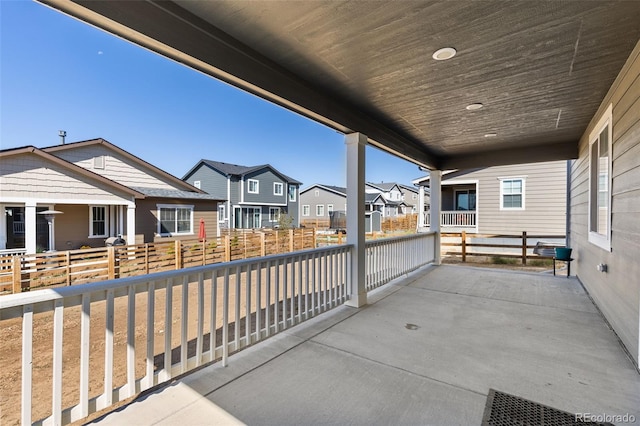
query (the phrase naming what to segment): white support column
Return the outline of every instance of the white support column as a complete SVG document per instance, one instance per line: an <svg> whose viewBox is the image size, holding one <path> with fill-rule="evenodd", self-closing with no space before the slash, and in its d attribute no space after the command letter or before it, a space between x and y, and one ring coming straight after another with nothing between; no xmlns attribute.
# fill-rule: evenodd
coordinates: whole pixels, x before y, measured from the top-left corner
<svg viewBox="0 0 640 426"><path fill-rule="evenodd" d="M441 178L442 172L439 170L432 170L430 173L430 229L432 232L436 232L436 236L435 259L434 264L439 265L441 264L441 243L440 226L441 204Z"/></svg>
<svg viewBox="0 0 640 426"><path fill-rule="evenodd" d="M0 250L6 249L7 241L7 228L6 213L6 209L4 205L0 205Z"/></svg>
<svg viewBox="0 0 640 426"><path fill-rule="evenodd" d="M118 208L122 209L120 207L112 205L111 204L108 208L109 227L108 230L107 237L111 237L117 235L116 226L117 210Z"/></svg>
<svg viewBox="0 0 640 426"><path fill-rule="evenodd" d="M419 185L419 192L418 221L418 228L423 228L426 226L425 207L425 188L423 185Z"/></svg>
<svg viewBox="0 0 640 426"><path fill-rule="evenodd" d="M26 202L25 205L25 248L27 254L35 254L37 249L36 246L36 202ZM48 247L44 248L48 250Z"/></svg>
<svg viewBox="0 0 640 426"><path fill-rule="evenodd" d="M126 240L127 245L131 245L136 244L135 235L135 205L128 205L127 208L127 219L126 223L127 227Z"/></svg>
<svg viewBox="0 0 640 426"><path fill-rule="evenodd" d="M118 217L117 230L113 236L117 236L119 234L124 235L122 236L126 235L124 227L124 221L125 217L124 206L119 204L118 209ZM135 243L130 243L133 244Z"/></svg>
<svg viewBox="0 0 640 426"><path fill-rule="evenodd" d="M345 140L347 156L347 168L346 172L347 182L347 200L349 207L346 213L347 231L347 243L354 246L351 261L351 280L350 299L346 304L353 307L360 307L367 304L367 297L365 285L365 271L366 267L365 248L365 148L368 137L359 133L345 135Z"/></svg>

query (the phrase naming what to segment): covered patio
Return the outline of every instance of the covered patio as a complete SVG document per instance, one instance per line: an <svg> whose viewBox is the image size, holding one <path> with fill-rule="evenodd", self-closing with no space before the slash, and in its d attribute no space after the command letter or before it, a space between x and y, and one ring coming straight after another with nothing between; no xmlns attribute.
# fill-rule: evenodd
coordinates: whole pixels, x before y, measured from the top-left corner
<svg viewBox="0 0 640 426"><path fill-rule="evenodd" d="M632 1L394 2L224 2L154 1L126 2L39 0L45 4L323 124L346 135L347 246L280 257L123 282L106 282L84 290L66 289L54 294L21 295L0 301L0 313L23 322L22 424L32 423L32 395L31 342L33 311L54 311L51 416L35 423L58 424L74 421L144 391L154 392L102 419L111 424L189 424L241 422L255 424L480 424L490 388L568 412L640 417L640 377L637 370L640 347L640 290L638 252L640 96L640 3ZM577 279L438 266L411 272L429 263L440 264L441 173L449 169L573 159L567 199L568 242L574 249ZM431 234L379 245L364 243L365 145L372 145L430 170ZM145 375L136 371L135 317L146 318L134 301L141 292L152 307L157 288L166 294L165 321L171 326L172 292L189 298L189 275L197 275L197 353L188 353L187 308L179 316L182 330L178 363L170 357L177 347L165 333L162 368L155 368L153 339L146 344ZM62 339L65 308L82 306L82 330L90 329L90 305L95 299L106 303L104 387L96 398L88 390L90 334L83 331L78 405L64 409ZM272 302L283 313L252 328L250 309L241 319L239 298L229 301L230 276L239 295L242 273L250 290L252 273L278 284L279 270L285 294ZM127 298L127 361L113 366L113 298ZM210 314L213 334L217 328L215 310L204 308L207 284L223 293L222 342L206 344L202 324ZM127 383L117 388L111 377L127 366ZM154 310L146 311L147 335L154 336ZM175 380L177 376L221 357L222 361ZM228 325L244 318L245 335ZM386 283L412 272L403 282ZM228 359L233 350L249 347Z"/></svg>
<svg viewBox="0 0 640 426"><path fill-rule="evenodd" d="M369 305L363 308L339 307L233 356L226 368L217 363L177 380L163 388L144 395L123 408L96 421L102 424L355 424L481 424L490 388L577 415L592 414L610 422L620 415L640 422L640 379L629 356L577 280L539 274L450 266L428 266L369 293Z"/></svg>

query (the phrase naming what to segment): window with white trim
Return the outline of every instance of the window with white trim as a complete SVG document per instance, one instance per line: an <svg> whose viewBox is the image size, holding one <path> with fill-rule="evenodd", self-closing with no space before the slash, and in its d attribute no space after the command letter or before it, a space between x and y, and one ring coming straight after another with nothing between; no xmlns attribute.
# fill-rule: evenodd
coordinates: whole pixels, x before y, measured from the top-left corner
<svg viewBox="0 0 640 426"><path fill-rule="evenodd" d="M310 216L310 205L303 205L302 208L302 216Z"/></svg>
<svg viewBox="0 0 640 426"><path fill-rule="evenodd" d="M107 237L107 206L90 206L89 211L89 237Z"/></svg>
<svg viewBox="0 0 640 426"><path fill-rule="evenodd" d="M184 235L193 234L193 205L158 205L158 234L162 236Z"/></svg>
<svg viewBox="0 0 640 426"><path fill-rule="evenodd" d="M273 191L274 195L278 196L282 196L284 193L284 187L283 183L279 182L274 182Z"/></svg>
<svg viewBox="0 0 640 426"><path fill-rule="evenodd" d="M320 217L323 216L324 216L324 205L316 205L316 216Z"/></svg>
<svg viewBox="0 0 640 426"><path fill-rule="evenodd" d="M195 182L194 180L193 186L199 189L201 189L201 182L200 180L196 180Z"/></svg>
<svg viewBox="0 0 640 426"><path fill-rule="evenodd" d="M288 200L291 202L295 202L296 200L296 186L294 185L289 185L288 188Z"/></svg>
<svg viewBox="0 0 640 426"><path fill-rule="evenodd" d="M525 178L500 178L500 210L524 210L525 206Z"/></svg>
<svg viewBox="0 0 640 426"><path fill-rule="evenodd" d="M330 213L334 211L334 207L333 204L328 204L327 207L327 212Z"/></svg>
<svg viewBox="0 0 640 426"><path fill-rule="evenodd" d="M257 194L259 193L259 181L254 179L249 179L248 182L248 193Z"/></svg>
<svg viewBox="0 0 640 426"><path fill-rule="evenodd" d="M220 222L224 222L226 218L226 208L225 204L220 203L222 204L218 204L218 221Z"/></svg>
<svg viewBox="0 0 640 426"><path fill-rule="evenodd" d="M607 109L590 135L589 140L589 225L588 241L608 251L611 251L611 189L612 151L612 104Z"/></svg>
<svg viewBox="0 0 640 426"><path fill-rule="evenodd" d="M319 197L320 193L319 190L315 190L314 192L314 196L317 197Z"/></svg>
<svg viewBox="0 0 640 426"><path fill-rule="evenodd" d="M280 218L280 208L278 207L270 207L269 210L269 221L272 222L278 222Z"/></svg>

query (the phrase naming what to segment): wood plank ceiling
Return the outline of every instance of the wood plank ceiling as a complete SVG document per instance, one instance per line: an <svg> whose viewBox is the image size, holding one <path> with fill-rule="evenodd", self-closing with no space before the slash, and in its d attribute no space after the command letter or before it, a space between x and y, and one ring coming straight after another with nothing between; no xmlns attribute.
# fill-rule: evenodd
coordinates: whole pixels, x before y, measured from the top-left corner
<svg viewBox="0 0 640 426"><path fill-rule="evenodd" d="M131 2L40 0L49 5L344 132L360 131L367 134L371 143L426 167L444 169L576 158L578 141L623 65L640 38L640 1L526 1L312 1L217 1ZM458 54L448 61L435 61L431 54L443 47L454 47ZM483 103L483 108L471 112L465 108L470 104Z"/></svg>

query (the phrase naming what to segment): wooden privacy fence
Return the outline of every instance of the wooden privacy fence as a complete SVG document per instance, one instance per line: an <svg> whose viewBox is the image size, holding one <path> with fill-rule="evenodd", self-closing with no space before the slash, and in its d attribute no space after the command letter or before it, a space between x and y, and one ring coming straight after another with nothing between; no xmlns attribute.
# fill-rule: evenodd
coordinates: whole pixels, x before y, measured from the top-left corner
<svg viewBox="0 0 640 426"><path fill-rule="evenodd" d="M403 216L383 218L382 223L382 232L389 232L407 230L415 230L417 226L417 214L408 214Z"/></svg>
<svg viewBox="0 0 640 426"><path fill-rule="evenodd" d="M16 293L36 288L56 286L66 286L140 275L228 261L297 251L316 247L316 238L315 229L300 228L287 230L229 231L220 237L202 240L181 240L153 243L34 254L0 256L0 292L9 292Z"/></svg>
<svg viewBox="0 0 640 426"><path fill-rule="evenodd" d="M450 256L461 256L462 262L466 262L467 256L499 257L506 258L514 258L521 259L522 264L526 265L527 259L537 259L546 258L551 259L552 257L538 255L533 253L533 249L538 241L549 240L565 240L565 235L528 235L527 232L523 232L519 235L492 235L468 234L464 231L457 233L443 233L441 244L442 254ZM460 241L446 241L453 238L454 239L460 238ZM452 247L459 247L459 250L448 250Z"/></svg>

